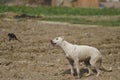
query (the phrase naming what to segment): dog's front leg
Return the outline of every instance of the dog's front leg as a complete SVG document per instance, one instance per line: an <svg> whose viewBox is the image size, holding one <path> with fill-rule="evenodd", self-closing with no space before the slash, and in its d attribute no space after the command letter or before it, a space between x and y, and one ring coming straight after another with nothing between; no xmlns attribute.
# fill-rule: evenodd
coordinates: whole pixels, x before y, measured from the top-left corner
<svg viewBox="0 0 120 80"><path fill-rule="evenodd" d="M71 75L75 76L74 75L74 61L71 59L67 57L66 57L70 64L71 71Z"/></svg>
<svg viewBox="0 0 120 80"><path fill-rule="evenodd" d="M80 78L80 74L79 65L79 59L77 59L76 61L75 59L75 63L77 72L77 77Z"/></svg>

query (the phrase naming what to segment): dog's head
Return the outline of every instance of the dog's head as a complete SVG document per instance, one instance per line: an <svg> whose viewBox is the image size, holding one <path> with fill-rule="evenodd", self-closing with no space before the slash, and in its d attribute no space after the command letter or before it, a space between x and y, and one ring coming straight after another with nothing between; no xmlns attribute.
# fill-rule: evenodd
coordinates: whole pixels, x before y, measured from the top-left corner
<svg viewBox="0 0 120 80"><path fill-rule="evenodd" d="M54 45L58 45L58 46L63 42L64 38L63 36L61 37L57 37L52 40L51 39L51 44Z"/></svg>

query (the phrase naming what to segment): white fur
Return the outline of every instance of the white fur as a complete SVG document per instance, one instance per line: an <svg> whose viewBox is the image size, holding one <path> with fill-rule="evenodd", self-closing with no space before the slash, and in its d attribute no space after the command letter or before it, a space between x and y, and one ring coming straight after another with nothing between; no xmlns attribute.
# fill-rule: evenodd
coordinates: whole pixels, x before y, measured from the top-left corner
<svg viewBox="0 0 120 80"><path fill-rule="evenodd" d="M91 67L94 67L95 68L97 72L97 77L100 73L100 69L99 71L102 61L102 56L98 49L97 48L85 45L74 45L66 41L65 41L63 37L58 37L56 38L51 41L52 44L60 46L64 51L65 53L65 55L69 62L71 66L71 72L72 76L74 73L74 69L73 71L74 66L74 62L76 67L77 73L77 75L80 79L80 77L79 73L80 75L79 66L79 62L85 62L86 66L88 69L89 73L86 75L89 76L92 72ZM112 69L108 70L109 71Z"/></svg>

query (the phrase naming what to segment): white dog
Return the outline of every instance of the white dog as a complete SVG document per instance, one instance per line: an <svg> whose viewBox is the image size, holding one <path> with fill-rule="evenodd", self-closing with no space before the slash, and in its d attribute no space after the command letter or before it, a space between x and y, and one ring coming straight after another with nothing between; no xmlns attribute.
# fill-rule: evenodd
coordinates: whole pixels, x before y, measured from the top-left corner
<svg viewBox="0 0 120 80"><path fill-rule="evenodd" d="M100 52L99 53L98 49L90 46L84 45L74 45L64 40L64 37L58 37L56 38L52 40L51 39L51 44L60 46L64 51L65 53L65 55L69 62L71 66L71 73L73 76L74 72L74 62L76 67L77 73L78 78L80 78L79 62L84 62L86 66L87 67L89 72L86 76L92 75L91 74L92 72L91 67L95 68L97 72L97 76L99 76L100 72L100 69L102 69L106 71L112 71L111 67L110 69L106 69L102 64L102 56Z"/></svg>

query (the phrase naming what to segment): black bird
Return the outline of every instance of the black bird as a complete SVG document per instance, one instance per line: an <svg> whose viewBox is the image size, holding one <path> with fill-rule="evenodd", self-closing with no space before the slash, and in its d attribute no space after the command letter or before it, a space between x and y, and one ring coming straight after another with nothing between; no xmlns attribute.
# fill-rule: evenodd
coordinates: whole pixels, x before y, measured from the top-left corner
<svg viewBox="0 0 120 80"><path fill-rule="evenodd" d="M20 42L22 41L19 40L18 39L14 33L8 33L8 35L9 41L13 40L17 40Z"/></svg>

